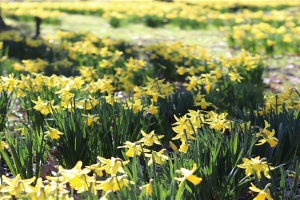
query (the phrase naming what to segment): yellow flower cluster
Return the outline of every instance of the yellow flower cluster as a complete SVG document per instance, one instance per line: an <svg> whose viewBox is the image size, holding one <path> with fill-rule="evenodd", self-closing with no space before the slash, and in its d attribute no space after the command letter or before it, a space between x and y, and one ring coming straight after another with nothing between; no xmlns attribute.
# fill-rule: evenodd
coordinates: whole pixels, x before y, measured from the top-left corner
<svg viewBox="0 0 300 200"><path fill-rule="evenodd" d="M27 36L25 37L20 34L20 32L12 31L2 31L4 32L0 32L0 40L5 42L6 41L13 41L17 43L19 43L23 42L27 45L32 48L36 48L44 45L45 46L49 47L53 47L53 41L49 39L50 40L43 40L43 39L39 37L36 39L32 39L31 37Z"/></svg>
<svg viewBox="0 0 300 200"><path fill-rule="evenodd" d="M255 174L260 181L261 177L261 173L263 172L264 176L268 178L270 178L269 171L274 169L274 167L270 166L269 165L265 160L264 157L262 160L258 155L257 157L249 159L245 158L243 158L243 164L237 165L237 167L244 169L247 177L251 175ZM257 188L252 182L251 185L249 188L251 191L256 192L259 194L253 199L264 199L273 200L269 189L267 188L270 187L270 184L267 184L263 190Z"/></svg>
<svg viewBox="0 0 300 200"><path fill-rule="evenodd" d="M20 71L35 72L43 72L44 70L49 64L47 61L42 60L38 58L39 59L33 60L22 60L23 65L19 64L21 63L16 63L14 64L14 68L16 71Z"/></svg>
<svg viewBox="0 0 300 200"><path fill-rule="evenodd" d="M23 39L20 35L19 32L13 31L3 31L5 32L1 32L0 35L0 40L3 41L12 41L19 42L23 41Z"/></svg>
<svg viewBox="0 0 300 200"><path fill-rule="evenodd" d="M5 14L5 16L25 21L33 21L35 16L37 16L43 19L45 24L46 23L60 23L62 15L64 14L57 10L51 11L47 10L42 7L35 6L31 6L31 4L25 3L23 4L4 4L3 6L3 10Z"/></svg>
<svg viewBox="0 0 300 200"><path fill-rule="evenodd" d="M220 26L231 26L239 24L245 24L261 22L275 24L279 23L284 24L294 21L299 25L299 12L296 12L292 17L288 11L279 11L273 10L266 16L262 11L252 12L246 9L241 12L235 13L224 13L219 11L225 9L229 10L230 8L235 6L236 4L232 2L224 3L193 2L193 4L188 4L184 2L173 2L172 4L161 2L151 1L153 2L107 2L103 3L97 2L75 2L71 4L62 2L41 2L37 3L31 2L21 3L23 4L16 3L12 4L8 3L3 3L3 8L8 16L25 18L29 16L33 16L37 15L50 21L59 21L62 12L88 14L99 14L106 19L111 20L111 19L141 21L148 16L154 16L160 19L161 22L171 22L178 23L178 20L182 20L181 25L182 27L187 22L194 22L206 25L210 23ZM252 5L256 6L261 4L261 2L239 2L240 6L247 5L247 6ZM287 5L295 5L295 0L290 2L283 2ZM276 2L271 2L276 6Z"/></svg>
<svg viewBox="0 0 300 200"><path fill-rule="evenodd" d="M82 170L82 163L80 160L73 169L65 169L59 165L58 170L57 177L46 176L47 182L43 182L41 178L37 179L35 187L31 185L35 178L27 179L22 180L18 174L13 180L2 175L3 180L7 185L1 188L1 192L9 197L13 195L18 198L33 198L46 199L53 198L64 199L73 198L68 196L67 184L78 193L83 193L88 191L95 196L99 190L106 192L102 198L106 198L111 192L120 190L124 187L130 188L130 184L136 184L130 180L124 167L131 161L126 161L112 157L108 159L99 156L96 164L85 166ZM211 111L204 114L200 111L194 111L190 110L187 114L180 118L175 117L176 121L172 130L178 134L172 140L179 139L183 142L178 152L187 153L189 140L196 140L197 134L197 129L201 128L207 124L211 129L220 130L230 129L231 120L226 120L226 112L219 115ZM131 157L144 155L148 160L149 166L155 163L162 166L169 158L164 149L158 151L151 151L145 147L150 147L156 144L161 145L160 139L164 137L163 135L157 135L153 130L148 134L141 129L142 137L139 141L134 142L126 141L123 146L117 148L127 148L126 156ZM274 169L258 156L250 159L243 158L243 163L236 167L244 169L247 177L254 174L261 180L261 171L265 177L270 178L269 171ZM175 172L182 174L184 177L174 177L174 179L180 182L179 187L181 187L186 180L190 181L193 185L198 185L203 179L193 174L197 171L197 164L194 163L192 170L181 168ZM269 186L262 190L253 185L249 189L258 193L258 197L272 198L268 189ZM63 133L51 127L46 127L50 130L46 132L46 136L56 140ZM139 187L146 190L146 195L151 195L153 191L153 179L150 179L149 183ZM104 177L104 172L109 175L106 179L100 181L95 177ZM262 132L267 135L267 129L270 125L265 121L265 127ZM172 149L177 149L172 142ZM94 176L90 176L90 172L94 172Z"/></svg>
<svg viewBox="0 0 300 200"><path fill-rule="evenodd" d="M62 14L61 12L89 14L99 14L106 19L113 20L111 19L141 21L149 16L154 16L160 19L160 21L165 23L172 22L182 24L179 26L184 26L186 23L193 22L197 24L201 24L205 26L210 23L219 26L231 26L239 24L255 24L259 22L263 22L273 24L281 23L282 25L291 22L295 22L299 25L299 12L296 12L293 18L288 11L280 11L272 10L267 16L261 11L253 12L246 10L236 13L224 13L219 11L223 9L228 10L236 4L232 3L215 3L215 4L200 2L196 2L192 5L181 2L175 2L171 4L162 2L153 2L134 2L134 5L129 2L106 2L105 4L97 2L76 2L71 4L62 2L49 3L49 2L36 3L30 2L19 4L20 3L8 4L4 3L3 8L8 16L22 18L26 19L26 18L37 15L53 23L59 23ZM243 3L240 5L249 5L244 3Z"/></svg>
<svg viewBox="0 0 300 200"><path fill-rule="evenodd" d="M251 56L246 50L242 50L239 54L235 56L230 58L226 58L222 57L218 60L216 58L214 62L210 61L207 61L208 66L207 68L209 69L208 73L201 73L200 76L187 76L188 83L183 83L187 91L198 90L203 86L208 94L213 87L217 82L226 80L230 80L233 82L241 82L244 78L241 74L252 70L256 68L263 63L260 55ZM183 72L187 71L191 74L198 74L199 72L193 67L179 67L176 72L180 75L184 74ZM204 96L195 95L195 105L201 105L202 100L202 109L205 109L207 103L200 97L204 97ZM204 66L199 66L198 69L204 69ZM220 65L216 63L222 63Z"/></svg>
<svg viewBox="0 0 300 200"><path fill-rule="evenodd" d="M227 113L218 114L212 111L204 113L199 110L195 111L190 109L189 113L188 113L183 116L179 118L175 116L176 122L172 125L176 125L172 128L173 130L177 135L171 139L174 140L180 139L181 143L182 143L179 149L179 151L183 153L187 153L189 145L189 141L197 139L193 136L198 134L197 133L198 129L202 128L203 126L208 125L210 129L221 131L221 133L224 133L226 129L227 130L231 129L231 121L226 119Z"/></svg>
<svg viewBox="0 0 300 200"><path fill-rule="evenodd" d="M280 51L280 49L288 49L292 48L294 52L299 51L298 47L300 42L300 25L299 27L300 22L295 23L293 19L291 19L285 23L277 28L273 26L268 23L263 23L263 22L256 24L252 25L248 24L237 26L233 26L232 31L231 29L225 32L226 37L230 44L237 45L243 48L250 47L250 50L257 52L262 51L269 53L276 51Z"/></svg>
<svg viewBox="0 0 300 200"><path fill-rule="evenodd" d="M151 60L154 60L162 58L173 63L183 63L186 65L190 65L194 59L197 59L201 61L205 60L209 60L213 57L209 54L209 51L199 46L193 45L185 45L184 43L180 42L171 43L169 42L163 42L159 43L153 44L147 46L145 49ZM195 66L195 70L197 70L201 72L205 70L202 66ZM164 65L160 67L164 68ZM181 67L176 67L179 68Z"/></svg>
<svg viewBox="0 0 300 200"><path fill-rule="evenodd" d="M294 110L300 111L300 101L299 96L296 90L295 89L291 89L287 87L284 87L282 92L277 94L272 94L274 93L270 92L264 96L265 102L264 106L260 107L258 111L257 110L257 114L261 116L266 115L272 110L278 114L283 112L285 110L287 111L291 109L296 109Z"/></svg>

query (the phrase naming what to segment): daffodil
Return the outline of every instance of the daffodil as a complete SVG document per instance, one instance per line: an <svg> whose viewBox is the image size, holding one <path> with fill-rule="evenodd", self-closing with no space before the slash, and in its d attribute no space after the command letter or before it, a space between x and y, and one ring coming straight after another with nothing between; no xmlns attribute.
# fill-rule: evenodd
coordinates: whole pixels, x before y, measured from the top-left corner
<svg viewBox="0 0 300 200"><path fill-rule="evenodd" d="M122 161L121 159L117 158L111 157L111 159L106 159L102 157L98 156L100 157L97 157L102 164L102 166L97 169L100 170L105 170L108 174L115 175L118 173L116 172L125 173L123 166L124 166L130 162L128 161Z"/></svg>
<svg viewBox="0 0 300 200"><path fill-rule="evenodd" d="M67 90L65 87L65 89L61 89L63 90L57 92L57 94L61 94L59 96L61 99L61 105L65 110L65 108L72 109L72 107L74 103L74 98L75 94L71 93L68 88Z"/></svg>
<svg viewBox="0 0 300 200"><path fill-rule="evenodd" d="M64 169L63 167L59 166L58 170L59 174L65 178L65 180L67 180L72 188L76 189L78 193L86 191L89 189L89 183L92 182L93 182L94 178L87 175L90 171L89 169L81 169L82 165L82 161L78 161L76 165L71 169Z"/></svg>
<svg viewBox="0 0 300 200"><path fill-rule="evenodd" d="M145 113L147 114L148 113L152 113L150 114L154 115L158 112L158 108L160 107L154 106L152 103L151 105L144 108Z"/></svg>
<svg viewBox="0 0 300 200"><path fill-rule="evenodd" d="M198 164L194 163L192 170L184 169L186 168L181 168L180 170L176 170L177 173L181 173L184 177L180 178L175 177L174 179L178 181L180 181L179 188L182 185L185 180L187 180L191 182L195 185L198 185L202 180L202 178L200 178L192 174L196 171L197 167L197 165Z"/></svg>
<svg viewBox="0 0 300 200"><path fill-rule="evenodd" d="M186 114L189 116L189 119L194 129L201 128L203 125L204 127L204 116L200 111L200 110L195 111L193 110L189 110L189 113Z"/></svg>
<svg viewBox="0 0 300 200"><path fill-rule="evenodd" d="M83 77L84 77L87 82L91 82L95 76L97 72L95 71L97 70L92 67L87 67L83 66L79 68L79 71L82 76Z"/></svg>
<svg viewBox="0 0 300 200"><path fill-rule="evenodd" d="M97 100L94 98L90 96L88 99L81 100L81 101L76 104L76 107L80 109L90 110L98 104L98 100Z"/></svg>
<svg viewBox="0 0 300 200"><path fill-rule="evenodd" d="M229 72L231 73L227 73L229 74L230 80L234 82L234 81L241 82L241 81L243 78L244 77L240 76L240 74L236 72Z"/></svg>
<svg viewBox="0 0 300 200"><path fill-rule="evenodd" d="M200 84L202 83L201 79L197 76L189 76L186 78L188 78L190 82L188 83L183 83L183 86L185 86L187 91L192 91L193 89L197 89Z"/></svg>
<svg viewBox="0 0 300 200"><path fill-rule="evenodd" d="M46 176L46 179L51 181L48 184L44 185L44 190L46 195L53 195L59 197L63 196L69 193L69 192L66 188L66 184L67 180L63 177L56 177Z"/></svg>
<svg viewBox="0 0 300 200"><path fill-rule="evenodd" d="M175 144L171 141L169 141L169 144L172 149L175 153L178 153L178 149Z"/></svg>
<svg viewBox="0 0 300 200"><path fill-rule="evenodd" d="M230 129L230 121L226 119L227 113L218 114L212 111L210 111L206 116L205 123L209 124L209 127L210 129L221 130L223 134L224 133L226 129Z"/></svg>
<svg viewBox="0 0 300 200"><path fill-rule="evenodd" d="M148 162L148 166L150 166L153 162L153 157L156 163L162 165L167 159L168 161L168 156L164 155L163 154L166 149L162 149L161 151L157 152L153 151L153 155L151 154L147 154L146 152L145 156L149 158L150 158Z"/></svg>
<svg viewBox="0 0 300 200"><path fill-rule="evenodd" d="M159 97L164 98L166 97L166 95L162 95L158 90L156 85L155 86L151 86L149 87L148 85L146 92L145 90L145 94L152 97L153 102L157 102Z"/></svg>
<svg viewBox="0 0 300 200"><path fill-rule="evenodd" d="M2 79L3 83L3 88L7 89L10 92L12 92L14 88L16 88L18 84L19 81L20 83L20 81L14 78L14 74L9 74L9 76L8 77L4 76L1 76L0 78L0 82Z"/></svg>
<svg viewBox="0 0 300 200"><path fill-rule="evenodd" d="M124 108L126 109L130 109L135 113L137 113L142 110L143 106L141 100L142 99L134 99L134 102L127 101L127 106L126 104Z"/></svg>
<svg viewBox="0 0 300 200"><path fill-rule="evenodd" d="M6 143L3 141L1 141L0 150L3 150L8 147L7 143Z"/></svg>
<svg viewBox="0 0 300 200"><path fill-rule="evenodd" d="M215 68L215 69L210 71L210 73L215 74L218 79L220 79L223 75L223 71L221 67L219 67Z"/></svg>
<svg viewBox="0 0 300 200"><path fill-rule="evenodd" d="M127 179L128 177L128 175L124 174L126 175L119 176L113 175L115 176L110 177L104 181L99 181L100 184L96 186L96 189L100 189L104 191L105 192L107 192L111 190L116 191L120 190L121 188L125 186L128 187L130 183L131 184L134 184L134 182Z"/></svg>
<svg viewBox="0 0 300 200"><path fill-rule="evenodd" d="M208 109L206 108L212 104L208 102L206 102L205 98L200 98L202 99L198 102L194 102L195 107L196 106L200 106L202 110L203 108L203 110Z"/></svg>
<svg viewBox="0 0 300 200"><path fill-rule="evenodd" d="M179 152L185 153L186 154L188 150L189 146L187 142L184 142L180 145Z"/></svg>
<svg viewBox="0 0 300 200"><path fill-rule="evenodd" d="M45 132L45 137L49 137L53 140L59 139L61 134L62 135L65 134L54 128L48 127L47 127L48 129L49 130Z"/></svg>
<svg viewBox="0 0 300 200"><path fill-rule="evenodd" d="M193 129L191 126L191 125L187 116L188 115L185 115L179 118L174 115L174 117L176 121L173 125L177 125L172 129L177 133L179 133L185 130L189 131ZM175 131L174 129L175 127Z"/></svg>
<svg viewBox="0 0 300 200"><path fill-rule="evenodd" d="M186 143L188 140L193 139L191 140L196 140L196 138L191 135L194 134L194 131L183 131L179 133L174 137L173 136L172 140L180 139L182 143ZM173 131L175 129L174 127Z"/></svg>
<svg viewBox="0 0 300 200"><path fill-rule="evenodd" d="M128 59L128 62L125 62L125 65L128 71L132 71L136 72L142 69L146 66L146 62L142 60L138 60L134 59L131 57L132 58Z"/></svg>
<svg viewBox="0 0 300 200"><path fill-rule="evenodd" d="M245 132L251 130L251 121L247 122L241 123L238 125L239 130L243 133L247 133Z"/></svg>
<svg viewBox="0 0 300 200"><path fill-rule="evenodd" d="M34 200L42 200L46 199L46 194L44 188L44 186L42 182L42 178L38 178L36 182L36 183L35 187L31 188L33 189L33 192L29 193L29 197Z"/></svg>
<svg viewBox="0 0 300 200"><path fill-rule="evenodd" d="M251 182L251 187L249 187L250 190L254 192L256 192L259 194L252 200L265 200L265 199L269 200L273 200L272 195L271 197L270 190L267 188L271 185L270 184L266 185L266 187L262 190L258 188L252 183Z"/></svg>
<svg viewBox="0 0 300 200"><path fill-rule="evenodd" d="M177 68L176 73L180 75L184 75L186 72L186 68L182 66L180 66L180 67L176 65L175 68Z"/></svg>
<svg viewBox="0 0 300 200"><path fill-rule="evenodd" d="M99 117L95 114L96 115L92 115L88 113L88 115L83 114L81 115L87 117L86 122L87 126L91 126L93 122L99 123L98 120L99 122Z"/></svg>
<svg viewBox="0 0 300 200"><path fill-rule="evenodd" d="M171 139L174 140L179 139L182 140L180 141L184 143L190 139L195 140L197 139L191 135L193 135L195 130L194 129L191 124L189 118L188 120L187 115L182 116L184 117L178 118L174 115L175 118L177 122L176 122L172 125L178 125L174 127L171 128L178 134L176 136Z"/></svg>
<svg viewBox="0 0 300 200"><path fill-rule="evenodd" d="M271 133L272 134L267 135L269 136L264 135L260 135L264 137L257 142L260 142L254 145L258 145L256 146L261 145L262 145L267 142L269 143L271 147L273 147L277 145L278 144L278 140L275 136L274 138L275 132L274 128Z"/></svg>
<svg viewBox="0 0 300 200"><path fill-rule="evenodd" d="M273 167L269 166L267 162L266 163L265 158L260 159L260 156L257 156L257 157L249 159L247 158L243 158L243 164L237 165L237 167L244 169L247 177L255 173L259 180L260 178L261 180L261 172L263 172L265 177L270 178L269 171L269 169L273 170Z"/></svg>
<svg viewBox="0 0 300 200"><path fill-rule="evenodd" d="M3 187L2 187L0 191L4 193L8 193L11 195L15 196L16 198L20 198L24 192L27 193L31 193L33 192L33 188L31 185L31 184L35 179L35 177L28 179L26 179L22 180L20 174L17 175L17 176L12 179L7 178L6 176L2 175L2 179L7 185Z"/></svg>
<svg viewBox="0 0 300 200"><path fill-rule="evenodd" d="M125 146L120 146L117 148L128 148L127 153L126 151L126 156L131 157L133 157L135 155L140 156L142 152L146 153L151 151L145 148L143 148L143 144L139 142L131 143L133 142L126 141L125 144Z"/></svg>
<svg viewBox="0 0 300 200"><path fill-rule="evenodd" d="M37 101L33 100L31 101L36 104L33 108L38 111L39 111L44 115L48 115L49 113L53 113L53 110L58 109L60 108L57 106L52 105L54 104L54 100L50 101L45 101L40 98L40 96L38 96L38 100Z"/></svg>
<svg viewBox="0 0 300 200"><path fill-rule="evenodd" d="M145 143L144 144L147 146L152 146L154 143L159 145L162 143L158 140L164 137L163 135L157 135L154 133L154 129L153 132L152 130L149 134L145 133L142 129L141 132L144 137L138 141Z"/></svg>
<svg viewBox="0 0 300 200"><path fill-rule="evenodd" d="M100 162L98 162L98 163L90 165L91 166L85 166L85 168L92 170L94 170L96 174L96 175L101 177L105 174L103 174L103 170L100 168L105 165L104 164ZM95 174L94 175L95 177Z"/></svg>
<svg viewBox="0 0 300 200"><path fill-rule="evenodd" d="M153 178L152 180L151 178L149 183L144 185L140 187L140 190L145 189L146 195L151 195L153 191L153 185L152 187Z"/></svg>
<svg viewBox="0 0 300 200"><path fill-rule="evenodd" d="M271 147L273 147L277 145L278 144L278 140L275 136L274 138L275 132L275 131L273 128L272 131L268 131L270 130L266 129L270 127L270 125L265 119L264 121L265 125L264 129L260 132L255 135L258 137L264 137L258 141L259 143L255 145L261 145L267 142L269 143Z"/></svg>

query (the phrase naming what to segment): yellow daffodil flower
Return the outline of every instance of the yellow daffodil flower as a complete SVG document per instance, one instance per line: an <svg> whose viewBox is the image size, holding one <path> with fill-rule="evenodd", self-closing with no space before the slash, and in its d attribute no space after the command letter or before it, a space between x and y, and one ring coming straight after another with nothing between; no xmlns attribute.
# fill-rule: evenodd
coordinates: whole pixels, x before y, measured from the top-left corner
<svg viewBox="0 0 300 200"><path fill-rule="evenodd" d="M189 146L187 142L184 142L180 145L179 152L185 153L186 154L188 150Z"/></svg>
<svg viewBox="0 0 300 200"><path fill-rule="evenodd" d="M16 88L18 84L20 81L14 78L14 74L9 74L8 77L4 76L1 76L0 78L0 82L1 80L3 81L2 85L3 83L3 88L7 89L10 92L12 92L14 88Z"/></svg>
<svg viewBox="0 0 300 200"><path fill-rule="evenodd" d="M46 176L46 179L51 182L48 182L48 184L44 185L44 190L46 194L50 194L59 197L63 196L69 193L69 192L66 188L66 183L69 181L62 176L54 177L50 176Z"/></svg>
<svg viewBox="0 0 300 200"><path fill-rule="evenodd" d="M194 134L194 131L184 131L186 130L183 131L179 133L174 137L173 136L172 140L180 139L182 143L186 143L187 141L191 139L192 140L196 140L196 138L191 135ZM174 131L178 131L177 130L176 128L178 127L173 128Z"/></svg>
<svg viewBox="0 0 300 200"><path fill-rule="evenodd" d="M123 186L129 187L129 184L134 184L134 182L127 179L128 175L124 174L126 175L119 176L115 176L115 175L111 177L104 181L99 181L100 184L96 186L96 189L100 189L104 191L105 192L107 192L111 190L116 191L120 190Z"/></svg>
<svg viewBox="0 0 300 200"><path fill-rule="evenodd" d="M205 123L209 124L210 125L209 127L210 129L221 130L223 134L224 133L226 129L230 129L230 121L228 120L226 120L227 113L223 113L219 115L216 113L212 111L210 111L206 116Z"/></svg>
<svg viewBox="0 0 300 200"><path fill-rule="evenodd" d="M135 103L133 103L129 101L127 101L127 105L123 108L127 109L131 109L134 113L137 113L142 110L143 106L141 100L142 99L135 99L134 102Z"/></svg>
<svg viewBox="0 0 300 200"><path fill-rule="evenodd" d="M274 128L271 133L268 135L262 135L262 134L259 136L263 136L263 139L261 139L257 142L260 142L254 145L260 146L258 145L262 145L267 142L269 143L271 147L273 147L277 145L278 144L278 140L275 136L274 138L275 132Z"/></svg>
<svg viewBox="0 0 300 200"><path fill-rule="evenodd" d="M255 145L261 145L267 142L269 143L271 147L273 147L277 145L278 144L278 140L275 136L274 138L275 132L275 131L273 128L272 131L267 130L270 126L270 125L265 119L264 121L265 125L264 129L260 132L256 134L256 137L262 136L263 138L258 141L259 143Z"/></svg>
<svg viewBox="0 0 300 200"><path fill-rule="evenodd" d="M173 138L172 139L172 140L176 139L180 139L179 138L183 141L186 141L190 136L192 139L196 139L192 137L191 134L193 134L193 127L192 127L190 122L187 116L187 115L182 116L184 117L177 118L175 114L174 117L176 121L173 125L177 125L176 126L171 128L175 131L174 132L178 133L178 135ZM185 132L188 134L186 137L184 132ZM183 134L185 135L182 135Z"/></svg>
<svg viewBox="0 0 300 200"><path fill-rule="evenodd" d="M99 118L97 115L92 115L88 114L88 115L83 114L81 115L87 117L86 122L87 126L92 126L90 125L94 122L100 123L98 122Z"/></svg>
<svg viewBox="0 0 300 200"><path fill-rule="evenodd" d="M174 152L177 153L178 153L178 149L175 144L171 141L169 141L169 144Z"/></svg>
<svg viewBox="0 0 300 200"><path fill-rule="evenodd" d="M177 173L181 173L184 177L180 178L175 177L174 179L178 181L180 181L179 188L182 185L185 180L189 180L191 182L195 185L198 185L202 180L202 178L200 178L192 174L196 171L197 167L197 165L198 164L194 163L192 170L184 169L186 168L181 168L180 170L176 170Z"/></svg>
<svg viewBox="0 0 300 200"><path fill-rule="evenodd" d="M4 193L8 193L11 195L15 196L15 198L20 198L24 192L28 193L32 193L33 192L33 188L31 185L31 184L35 179L35 177L28 179L26 179L22 180L20 174L17 175L17 176L12 179L7 178L6 176L2 175L2 179L7 185L3 187L2 187L0 191Z"/></svg>
<svg viewBox="0 0 300 200"><path fill-rule="evenodd" d="M45 200L46 198L46 193L44 189L44 186L42 182L42 178L38 178L36 182L36 183L35 187L32 187L33 191L33 192L29 194L29 197L33 200Z"/></svg>
<svg viewBox="0 0 300 200"><path fill-rule="evenodd" d="M230 80L234 82L234 81L241 82L242 79L245 79L241 76L240 75L240 74L236 72L232 72L228 73L228 74L230 78Z"/></svg>
<svg viewBox="0 0 300 200"><path fill-rule="evenodd" d="M194 101L194 105L196 106L200 106L202 110L203 108L203 110L208 109L206 108L212 104L208 102L206 102L205 98L200 98L202 99L198 102Z"/></svg>
<svg viewBox="0 0 300 200"><path fill-rule="evenodd" d="M39 97L41 96L38 96L38 100L37 101L33 100L31 101L36 104L33 108L38 111L39 111L44 115L48 115L50 113L52 114L54 109L59 109L59 107L57 106L52 105L54 104L54 100L50 101L44 101Z"/></svg>
<svg viewBox="0 0 300 200"><path fill-rule="evenodd" d="M146 194L147 195L151 195L153 191L153 185L152 187L153 178L152 180L151 178L149 183L144 185L140 187L140 191L141 190L145 188Z"/></svg>
<svg viewBox="0 0 300 200"><path fill-rule="evenodd" d="M59 166L58 169L59 174L65 178L65 180L67 180L72 188L77 190L78 193L83 192L89 190L89 183L93 182L94 180L95 182L94 177L89 177L87 174L91 171L88 169L81 169L82 165L82 161L78 161L76 165L71 169L64 169L63 167Z"/></svg>
<svg viewBox="0 0 300 200"><path fill-rule="evenodd" d="M62 135L65 134L61 132L54 128L48 127L47 126L48 130L48 131L45 132L45 138L48 137L49 137L53 140L59 139L61 134Z"/></svg>
<svg viewBox="0 0 300 200"><path fill-rule="evenodd" d="M186 72L186 68L182 66L180 66L180 67L176 65L175 67L177 68L176 73L179 75L184 75Z"/></svg>
<svg viewBox="0 0 300 200"><path fill-rule="evenodd" d="M194 129L199 128L201 128L204 124L204 116L200 111L200 110L195 111L193 110L189 110L189 113L186 114L189 116L189 119L191 123L194 128Z"/></svg>
<svg viewBox="0 0 300 200"><path fill-rule="evenodd" d="M265 177L270 178L269 171L269 169L273 170L273 167L267 165L269 164L265 161L265 158L260 159L260 156L257 156L257 157L249 159L247 158L243 158L243 164L237 165L237 167L244 169L247 177L255 173L259 180L260 178L261 180L261 172L263 172L265 176Z"/></svg>
<svg viewBox="0 0 300 200"><path fill-rule="evenodd" d="M0 150L3 150L8 147L7 143L6 143L3 141L1 141Z"/></svg>
<svg viewBox="0 0 300 200"><path fill-rule="evenodd" d="M265 199L269 200L273 200L272 196L271 198L270 190L267 188L271 185L270 184L266 185L266 187L262 190L258 188L252 183L251 182L251 187L249 187L250 190L254 192L256 192L259 194L252 200L265 200Z"/></svg>
<svg viewBox="0 0 300 200"><path fill-rule="evenodd" d="M125 146L120 146L117 148L128 148L127 153L126 151L126 156L131 157L135 156L134 155L134 154L138 156L140 156L142 152L146 153L151 151L145 148L143 148L143 144L139 142L131 143L133 142L126 141L125 144Z"/></svg>
<svg viewBox="0 0 300 200"><path fill-rule="evenodd" d="M163 135L158 135L154 134L154 129L153 132L152 130L149 134L145 133L142 129L141 132L144 137L138 141L145 143L144 144L147 146L152 146L154 143L159 145L161 144L159 140L160 139L164 137Z"/></svg>
<svg viewBox="0 0 300 200"><path fill-rule="evenodd" d="M153 158L154 156L154 159L156 163L162 165L167 159L168 161L168 156L164 155L163 154L166 149L162 149L161 151L157 152L153 151L153 155L152 157L152 154L147 154L146 152L145 156L149 158L150 158L148 162L148 166L150 166L153 162Z"/></svg>
<svg viewBox="0 0 300 200"><path fill-rule="evenodd" d="M158 111L159 107L155 106L152 104L151 105L144 108L145 113L147 114L148 113L152 113L150 114L155 115Z"/></svg>
<svg viewBox="0 0 300 200"><path fill-rule="evenodd" d="M121 159L117 158L111 157L111 159L106 159L102 157L98 156L100 157L97 157L102 165L102 166L97 169L100 170L105 170L107 174L115 175L118 173L116 172L125 173L123 166L129 163L129 161L121 161Z"/></svg>
<svg viewBox="0 0 300 200"><path fill-rule="evenodd" d="M90 110L98 104L98 100L97 100L94 98L90 96L88 99L81 100L81 101L76 104L76 107L80 109Z"/></svg>

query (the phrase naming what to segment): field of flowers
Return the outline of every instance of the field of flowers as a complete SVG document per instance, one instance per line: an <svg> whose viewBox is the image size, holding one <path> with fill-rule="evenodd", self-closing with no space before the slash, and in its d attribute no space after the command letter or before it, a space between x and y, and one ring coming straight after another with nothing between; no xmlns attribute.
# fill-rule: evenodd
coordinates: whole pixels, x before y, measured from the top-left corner
<svg viewBox="0 0 300 200"><path fill-rule="evenodd" d="M34 39L17 31L0 32L0 139L1 175L0 197L4 199L188 199L214 200L279 199L300 199L299 181L300 177L300 98L299 87L293 88L285 86L280 93L264 92L263 75L267 67L267 57L300 54L300 13L294 1L278 4L239 3L156 2L113 2L107 3L75 2L71 4L55 2L33 3L1 3L5 16L24 21L32 20L37 13L43 19L43 23L57 24L63 20L65 13L73 14L94 15L105 18L110 25L116 28L133 23L142 23L150 27L162 27L168 23L183 29L205 29L209 26L215 26L222 32L226 41L234 52L228 56L215 56L210 50L194 44L187 44L181 41L170 42L166 41L138 44L109 37L99 37L95 34L83 32L57 31L55 36Z"/></svg>

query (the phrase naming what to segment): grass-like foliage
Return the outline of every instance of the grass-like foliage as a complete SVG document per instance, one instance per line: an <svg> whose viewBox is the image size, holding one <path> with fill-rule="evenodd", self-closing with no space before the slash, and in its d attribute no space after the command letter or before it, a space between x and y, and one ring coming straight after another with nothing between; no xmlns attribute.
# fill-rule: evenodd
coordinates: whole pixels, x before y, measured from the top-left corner
<svg viewBox="0 0 300 200"><path fill-rule="evenodd" d="M189 29L205 28L209 25L217 26L223 31L229 45L243 49L228 56L216 56L207 49L182 42L164 42L136 44L110 38L100 38L91 33L59 31L52 39L41 38L33 39L26 35L11 31L0 33L0 122L1 144L0 149L1 161L8 167L2 169L0 198L31 199L173 199L296 199L300 173L299 159L300 151L300 105L299 88L286 88L280 93L264 93L263 74L266 66L265 55L288 53L298 53L299 39L295 33L299 30L299 20L295 18L278 18L274 11L264 18L254 5L248 5L248 10L242 10L246 5L231 4L221 8L211 5L151 2L149 13L135 12L124 4L111 12L111 5L90 7L84 2L85 7L72 6L68 10L62 2L60 7L47 3L41 3L41 10L45 15L58 11L62 12L101 15L115 28L131 23L143 22L152 28L170 24ZM21 20L30 19L31 14L19 11L20 4L4 4L5 12ZM153 9L153 5L165 5L165 10ZM59 18L48 18L50 23L56 23ZM203 8L196 14L192 9ZM265 5L264 10L274 9ZM286 11L277 11L285 16ZM138 8L144 4L137 3Z"/></svg>

